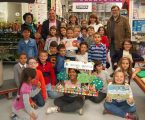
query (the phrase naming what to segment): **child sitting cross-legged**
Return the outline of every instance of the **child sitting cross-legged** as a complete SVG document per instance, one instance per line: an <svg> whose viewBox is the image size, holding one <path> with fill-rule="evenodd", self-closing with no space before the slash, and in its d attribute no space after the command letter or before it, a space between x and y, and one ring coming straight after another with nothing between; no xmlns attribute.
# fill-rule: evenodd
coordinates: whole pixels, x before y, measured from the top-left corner
<svg viewBox="0 0 145 120"><path fill-rule="evenodd" d="M121 71L117 71L114 73L113 82L112 84L119 85L124 85L125 87L129 87L129 93L128 91L129 96L128 99L124 100L117 99L113 99L107 95L106 100L106 102L104 104L105 109L103 113L105 114L106 113L110 113L114 115L119 116L123 118L126 118L126 120L137 120L137 116L134 113L136 112L136 108L135 103L133 97L132 91L129 85L127 84L125 84L125 74Z"/></svg>

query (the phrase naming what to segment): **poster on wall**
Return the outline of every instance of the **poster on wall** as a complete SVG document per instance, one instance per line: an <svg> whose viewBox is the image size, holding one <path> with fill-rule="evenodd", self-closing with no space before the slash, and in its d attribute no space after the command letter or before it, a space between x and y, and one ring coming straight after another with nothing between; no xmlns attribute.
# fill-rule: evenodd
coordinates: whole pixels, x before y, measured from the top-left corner
<svg viewBox="0 0 145 120"><path fill-rule="evenodd" d="M43 21L47 19L47 4L45 3L35 3L33 4L29 4L28 11L32 13L34 17L35 22L38 23L38 22L43 23Z"/></svg>

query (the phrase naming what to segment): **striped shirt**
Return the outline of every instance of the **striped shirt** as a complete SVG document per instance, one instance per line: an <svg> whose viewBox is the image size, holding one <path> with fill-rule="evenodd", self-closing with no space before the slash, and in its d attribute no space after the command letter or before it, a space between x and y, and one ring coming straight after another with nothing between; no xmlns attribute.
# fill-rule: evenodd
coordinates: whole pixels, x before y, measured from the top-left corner
<svg viewBox="0 0 145 120"><path fill-rule="evenodd" d="M88 60L91 61L96 60L100 60L103 64L105 68L106 66L106 47L101 43L98 45L94 44L90 45L88 55Z"/></svg>

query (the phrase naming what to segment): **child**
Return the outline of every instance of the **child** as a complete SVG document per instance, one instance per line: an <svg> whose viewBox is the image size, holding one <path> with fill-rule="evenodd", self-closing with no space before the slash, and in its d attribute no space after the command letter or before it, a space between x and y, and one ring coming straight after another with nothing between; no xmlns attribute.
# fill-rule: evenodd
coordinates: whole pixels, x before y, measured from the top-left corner
<svg viewBox="0 0 145 120"><path fill-rule="evenodd" d="M82 96L80 96L73 94L64 94L64 96L57 98L54 100L54 104L57 106L53 107L49 107L47 110L47 113L58 112L74 112L78 110L79 110L79 114L81 115L83 114L83 110L82 108L84 104L84 100ZM81 85L77 80L77 76L79 72L78 70L73 69L69 69L68 71L68 75L70 79L70 80L63 81L65 82L65 86L69 88L69 87L73 88L76 87L80 87Z"/></svg>
<svg viewBox="0 0 145 120"><path fill-rule="evenodd" d="M20 78L22 70L27 67L27 62L26 64L27 60L27 56L26 53L21 53L19 56L19 61L14 67L14 79L16 83L17 87L19 87L21 82L21 79Z"/></svg>
<svg viewBox="0 0 145 120"><path fill-rule="evenodd" d="M57 36L57 30L56 26L51 26L50 29L50 36L49 34L46 40L44 50L48 51L49 52L50 45L52 41L56 41L58 45L60 42L60 37Z"/></svg>
<svg viewBox="0 0 145 120"><path fill-rule="evenodd" d="M41 71L44 77L45 82L46 86L47 93L49 97L54 98L56 97L56 93L52 91L52 87L55 86L56 82L56 78L54 70L51 63L47 61L48 55L47 51L41 51L39 54L39 63L37 69Z"/></svg>
<svg viewBox="0 0 145 120"><path fill-rule="evenodd" d="M38 53L43 50L44 50L44 42L41 37L41 34L38 32L36 32L35 35L34 35L37 46L38 50Z"/></svg>
<svg viewBox="0 0 145 120"><path fill-rule="evenodd" d="M99 33L95 33L93 36L93 37L95 44L90 45L89 51L88 54L88 59L89 61L100 60L103 64L104 67L106 67L106 47L99 41L101 41L101 37Z"/></svg>
<svg viewBox="0 0 145 120"><path fill-rule="evenodd" d="M83 43L80 43L79 53L76 55L76 61L88 62L88 51L87 53L88 49L88 44L85 42L81 42Z"/></svg>
<svg viewBox="0 0 145 120"><path fill-rule="evenodd" d="M135 103L134 103L132 91L129 85L126 85L125 84L125 74L121 71L117 71L114 73L113 82L112 84L121 85L125 85L127 87L129 87L129 98L126 100L111 99L108 95L106 98L106 103L105 101L104 106L106 110L105 109L104 114L108 112L112 113L111 114L125 118L128 120L137 120L137 117L131 113L134 113L136 110Z"/></svg>
<svg viewBox="0 0 145 120"><path fill-rule="evenodd" d="M132 64L130 58L126 57L122 57L119 62L117 69L114 71L122 70L125 74L125 83L130 84L130 79L131 81L132 73L136 70L132 68Z"/></svg>
<svg viewBox="0 0 145 120"><path fill-rule="evenodd" d="M56 65L55 70L56 68L56 73L64 72L67 70L64 68L64 64L66 57L65 59L66 52L66 48L64 44L60 44L57 49L58 49L58 53L59 53L57 57Z"/></svg>
<svg viewBox="0 0 145 120"><path fill-rule="evenodd" d="M66 53L66 58L70 60L73 60L74 62L76 55L76 51L74 50L67 50ZM67 39L71 39L74 38L74 31L72 27L71 27L67 28L67 30L66 35ZM65 43L65 41L61 41L63 42L64 45Z"/></svg>
<svg viewBox="0 0 145 120"><path fill-rule="evenodd" d="M31 30L29 28L25 27L24 26L22 33L23 38L19 41L18 46L18 54L23 53L21 52L25 52L26 53L28 58L33 57L37 57L38 56L38 52L36 42L34 39L30 38L30 36Z"/></svg>
<svg viewBox="0 0 145 120"><path fill-rule="evenodd" d="M90 100L96 103L100 103L101 102L106 98L107 86L107 85L111 80L109 73L107 71L103 70L103 66L101 61L94 61L95 63L94 67L94 71L93 74L97 77L102 79L103 83L103 87L99 92L97 97L92 97L94 96L89 97Z"/></svg>
<svg viewBox="0 0 145 120"><path fill-rule="evenodd" d="M80 43L84 41L84 40L81 36L80 38L81 30L81 29L79 25L76 25L74 28L74 37L77 38L78 42Z"/></svg>
<svg viewBox="0 0 145 120"><path fill-rule="evenodd" d="M32 90L31 82L34 78L35 80L36 72L34 69L30 68L25 68L22 72L21 81L20 88L19 86L17 98L15 99L12 105L12 111L15 115L12 116L12 119L18 119L16 118L23 120L36 120L38 117L38 115L37 115L35 110L31 107L29 100L32 95L33 97Z"/></svg>
<svg viewBox="0 0 145 120"><path fill-rule="evenodd" d="M102 25L100 28L99 26L98 32L101 36L102 40L101 38L101 43L102 43L106 46L107 52L108 53L109 48L110 44L109 46L109 41L106 35L106 30Z"/></svg>
<svg viewBox="0 0 145 120"><path fill-rule="evenodd" d="M31 58L28 60L28 64L29 68L32 68L36 70L36 75L35 79L31 82L33 90L32 93L35 89L35 95L36 96L32 97L32 99L36 104L37 106L41 107L45 105L46 98L47 96L46 92L46 88L45 81L43 75L41 71L36 69L38 65L38 64L35 58Z"/></svg>
<svg viewBox="0 0 145 120"><path fill-rule="evenodd" d="M86 21L88 20L82 19L81 22L81 27L87 27L88 22Z"/></svg>
<svg viewBox="0 0 145 120"><path fill-rule="evenodd" d="M125 57L129 57L132 63L132 67L134 67L135 63L135 62L140 61L144 61L144 58L139 55L136 53L132 51L133 44L130 40L126 39L122 44L122 48L118 51L117 50L113 56L112 57L112 61L111 59L112 63L112 64L114 68L115 71L116 66L120 59L120 58Z"/></svg>
<svg viewBox="0 0 145 120"><path fill-rule="evenodd" d="M90 25L87 29L88 36L85 40L85 43L86 41L89 47L90 47L91 44L94 44L93 37L93 35L95 32L94 28L91 26Z"/></svg>
<svg viewBox="0 0 145 120"><path fill-rule="evenodd" d="M61 40L66 39L66 29L68 28L64 27L61 27L60 30Z"/></svg>
<svg viewBox="0 0 145 120"><path fill-rule="evenodd" d="M83 39L85 40L88 36L87 31L87 27L81 27L81 34Z"/></svg>

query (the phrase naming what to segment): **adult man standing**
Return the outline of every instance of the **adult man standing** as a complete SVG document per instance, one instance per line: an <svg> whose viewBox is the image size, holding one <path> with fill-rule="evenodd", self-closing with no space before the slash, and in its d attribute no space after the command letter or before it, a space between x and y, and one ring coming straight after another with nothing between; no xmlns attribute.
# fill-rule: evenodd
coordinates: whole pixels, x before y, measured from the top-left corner
<svg viewBox="0 0 145 120"><path fill-rule="evenodd" d="M41 34L43 39L46 40L47 36L48 36L50 27L52 26L56 26L57 30L59 31L60 30L61 22L60 21L56 19L56 15L55 10L51 9L49 12L48 16L48 20L44 21L42 25L42 29Z"/></svg>
<svg viewBox="0 0 145 120"><path fill-rule="evenodd" d="M108 21L107 24L107 33L110 43L110 57L111 55L111 58L115 51L116 51L120 49L122 45L122 42L126 39L130 39L131 37L131 31L128 19L126 18L128 17L122 16L120 14L120 8L118 6L114 5L113 7L112 5L111 11L112 15Z"/></svg>

